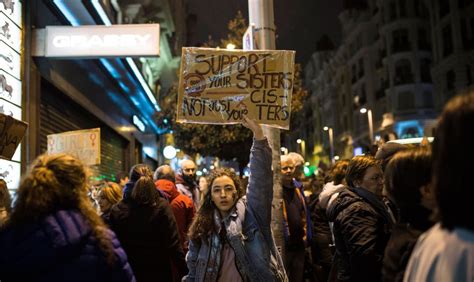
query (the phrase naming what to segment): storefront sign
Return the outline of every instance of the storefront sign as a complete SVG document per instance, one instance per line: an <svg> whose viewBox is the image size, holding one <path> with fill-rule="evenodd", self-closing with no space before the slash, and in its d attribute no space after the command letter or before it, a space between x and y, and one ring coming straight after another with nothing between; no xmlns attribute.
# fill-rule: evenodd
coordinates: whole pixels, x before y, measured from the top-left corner
<svg viewBox="0 0 474 282"><path fill-rule="evenodd" d="M96 165L100 164L100 128L95 128L93 129L89 129L65 132L57 134L52 134L47 136L48 144L48 154L63 153L71 154L81 160L85 165Z"/></svg>
<svg viewBox="0 0 474 282"><path fill-rule="evenodd" d="M183 48L182 55L178 99L177 122L227 124L240 123L244 114L263 124L282 129L289 129L289 124L291 109L291 100L293 85L294 61L294 51L269 50L255 51L227 50L203 48Z"/></svg>
<svg viewBox="0 0 474 282"><path fill-rule="evenodd" d="M45 36L45 57L110 57L159 56L159 24L132 24L130 25L92 26L77 26L73 27L67 26L47 26Z"/></svg>

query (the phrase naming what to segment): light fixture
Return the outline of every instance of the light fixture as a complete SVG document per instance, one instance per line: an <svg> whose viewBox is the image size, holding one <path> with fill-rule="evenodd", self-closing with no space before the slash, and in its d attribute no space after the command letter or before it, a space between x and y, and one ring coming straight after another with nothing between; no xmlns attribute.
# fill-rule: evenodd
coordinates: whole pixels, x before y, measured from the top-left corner
<svg viewBox="0 0 474 282"><path fill-rule="evenodd" d="M323 129L325 131L329 130L329 127L328 126L324 126Z"/></svg>
<svg viewBox="0 0 474 282"><path fill-rule="evenodd" d="M311 164L309 162L305 162L305 166L309 166Z"/></svg>
<svg viewBox="0 0 474 282"><path fill-rule="evenodd" d="M367 109L365 108L361 108L360 111L360 113L365 114L367 111Z"/></svg>
<svg viewBox="0 0 474 282"><path fill-rule="evenodd" d="M228 43L226 47L227 50L232 50L236 49L236 45L232 43Z"/></svg>
<svg viewBox="0 0 474 282"><path fill-rule="evenodd" d="M302 139L298 139L295 141L299 144L303 143L302 142Z"/></svg>
<svg viewBox="0 0 474 282"><path fill-rule="evenodd" d="M163 154L166 159L172 159L176 157L176 150L173 146L169 145L163 149Z"/></svg>
<svg viewBox="0 0 474 282"><path fill-rule="evenodd" d="M340 159L340 158L337 154L335 157L334 155L334 160L336 160L336 161Z"/></svg>

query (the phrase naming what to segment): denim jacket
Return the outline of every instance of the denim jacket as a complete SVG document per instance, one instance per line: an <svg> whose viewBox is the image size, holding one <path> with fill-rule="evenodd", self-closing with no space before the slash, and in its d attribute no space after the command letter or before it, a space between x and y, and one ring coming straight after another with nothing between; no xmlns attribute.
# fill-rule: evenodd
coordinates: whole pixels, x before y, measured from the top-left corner
<svg viewBox="0 0 474 282"><path fill-rule="evenodd" d="M223 221L226 231L227 239L235 254L236 265L244 281L288 281L280 255L276 249L271 229L271 213L273 194L273 177L271 168L272 158L271 150L266 139L264 140L254 140L250 157L250 176L246 196L238 200L231 213ZM189 271L188 275L184 277L182 281L217 281L218 274L220 267L220 255L222 246L218 234L214 233L206 240L202 238L199 242L191 240L186 258Z"/></svg>

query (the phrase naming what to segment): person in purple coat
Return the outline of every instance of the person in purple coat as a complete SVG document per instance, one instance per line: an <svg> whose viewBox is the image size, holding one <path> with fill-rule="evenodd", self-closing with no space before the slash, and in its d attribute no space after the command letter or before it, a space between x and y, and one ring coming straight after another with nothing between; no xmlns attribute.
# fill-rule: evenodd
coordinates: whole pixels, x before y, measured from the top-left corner
<svg viewBox="0 0 474 282"><path fill-rule="evenodd" d="M100 217L93 208L88 198L86 184L88 177L87 169L80 161L73 157L65 154L43 155L36 159L28 173L20 185L14 207L9 219L0 231L0 281L109 281L136 281L126 255L114 233L106 227Z"/></svg>

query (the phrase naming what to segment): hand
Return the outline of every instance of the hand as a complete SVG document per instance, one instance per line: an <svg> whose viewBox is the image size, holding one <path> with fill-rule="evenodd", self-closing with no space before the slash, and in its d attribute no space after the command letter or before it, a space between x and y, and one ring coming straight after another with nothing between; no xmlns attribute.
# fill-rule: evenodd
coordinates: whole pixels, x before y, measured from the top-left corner
<svg viewBox="0 0 474 282"><path fill-rule="evenodd" d="M254 137L257 140L261 140L265 139L261 125L257 124L255 120L251 119L250 119L245 115L243 116L242 125L252 130Z"/></svg>

